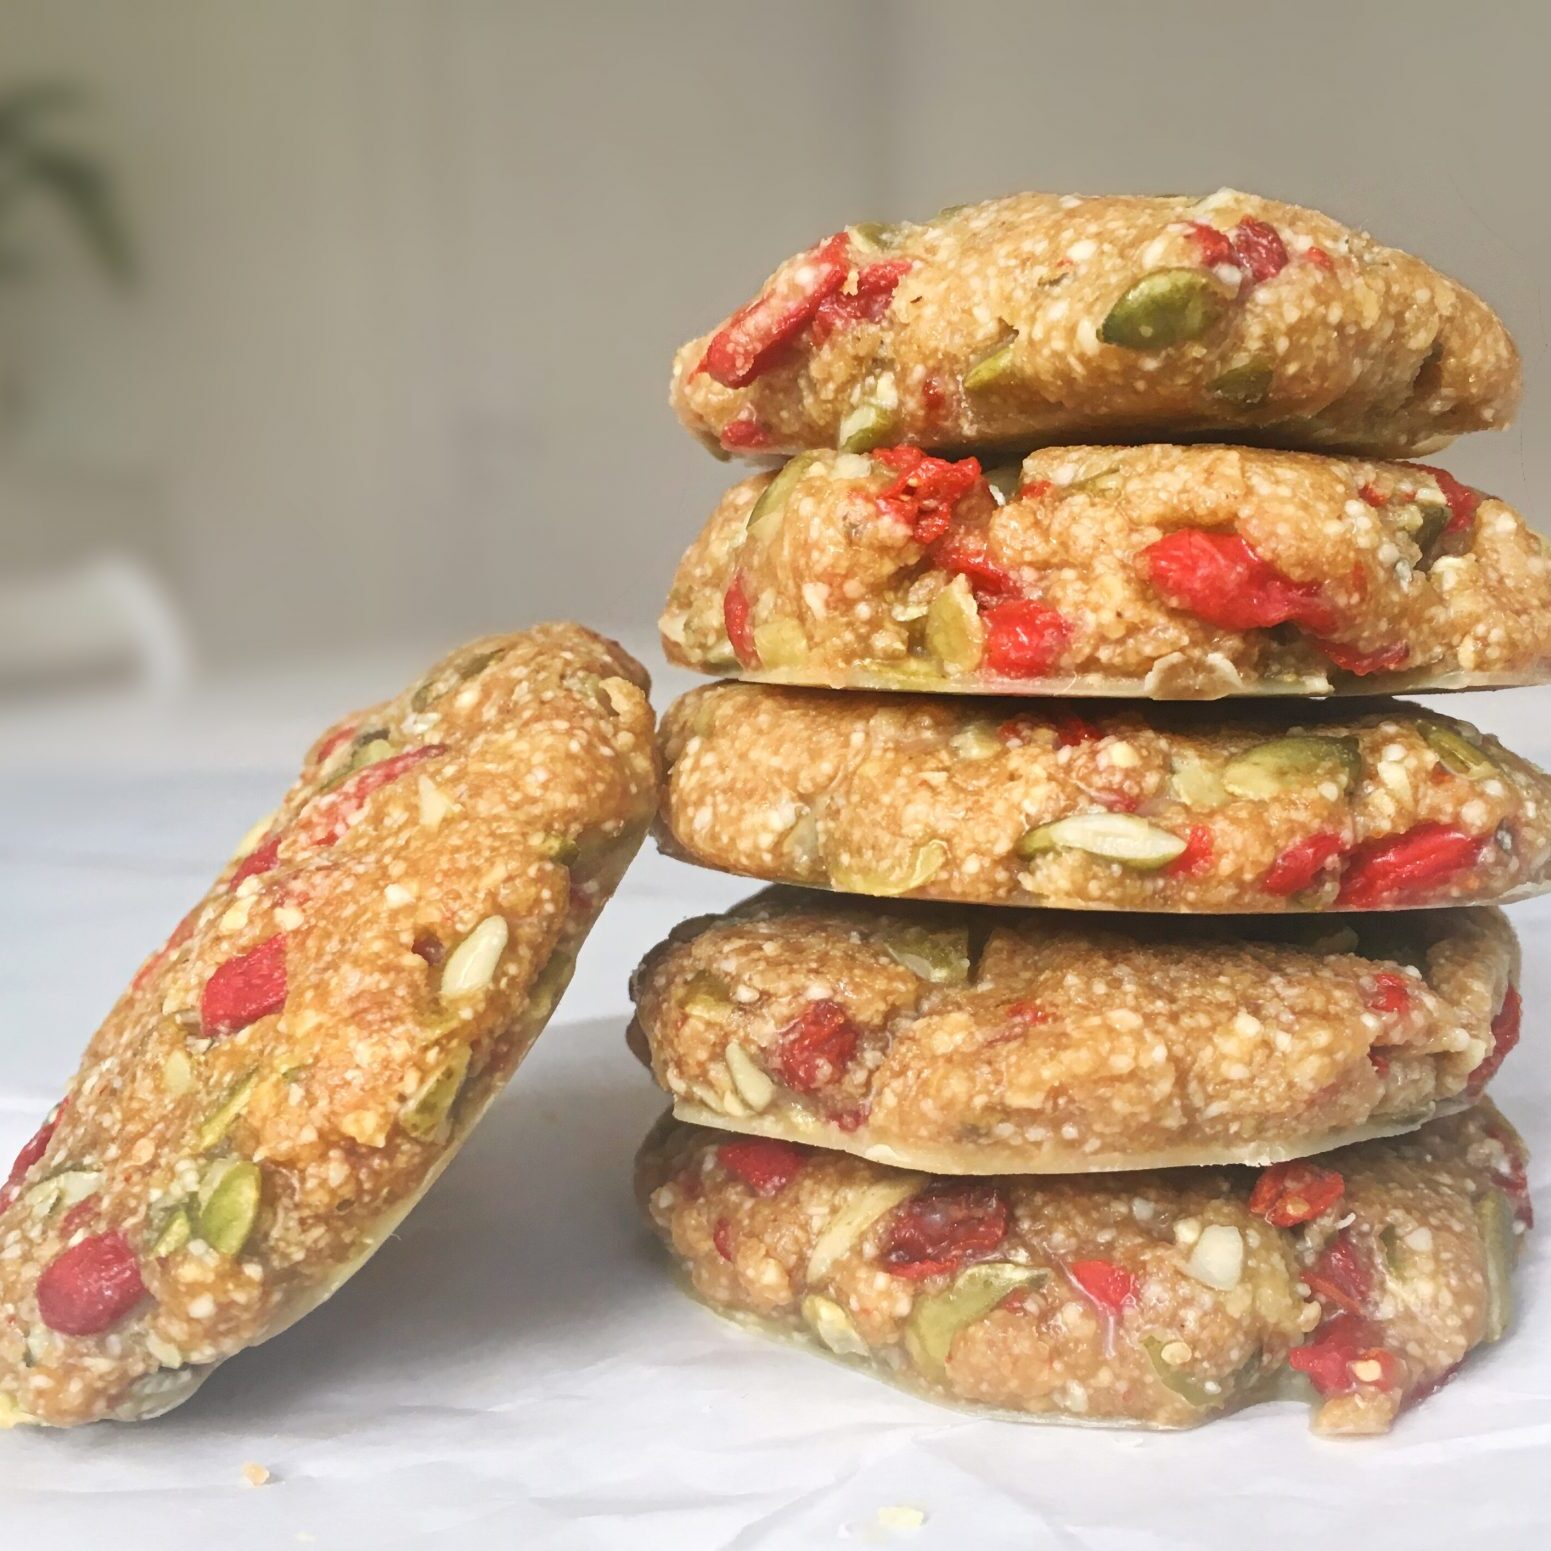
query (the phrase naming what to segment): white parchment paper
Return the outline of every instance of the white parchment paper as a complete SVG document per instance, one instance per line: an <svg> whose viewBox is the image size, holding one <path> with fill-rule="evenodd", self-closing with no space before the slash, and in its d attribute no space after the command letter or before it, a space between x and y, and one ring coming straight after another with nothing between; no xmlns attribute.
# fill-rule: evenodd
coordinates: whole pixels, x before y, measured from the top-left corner
<svg viewBox="0 0 1551 1551"><path fill-rule="evenodd" d="M0 1434L0 1529L5 1545L149 1551L307 1546L353 1551L422 1547L627 1548L638 1551L874 1545L920 1548L1242 1551L1246 1548L1543 1548L1551 1538L1551 1318L1545 1237L1534 1238L1520 1275L1517 1329L1384 1440L1314 1441L1298 1406L1267 1406L1193 1433L1154 1435L983 1422L936 1409L838 1367L740 1332L681 1297L634 1211L630 1158L661 1102L623 1045L628 969L678 919L740 898L747 887L645 855L591 940L563 1008L505 1097L404 1231L330 1304L274 1343L231 1361L186 1406L154 1424ZM143 954L198 894L233 841L282 789L293 759L323 715L239 726L209 714L157 726L0 727L0 1156L10 1157L73 1069L85 1039ZM1549 1212L1551 906L1533 902L1513 912L1527 949L1525 1039L1493 1091L1539 1153L1530 1174ZM1496 725L1532 755L1545 695L1495 696ZM925 1513L917 1530L882 1527L877 1510L902 1505ZM273 1473L259 1489L243 1482L248 1462Z"/></svg>

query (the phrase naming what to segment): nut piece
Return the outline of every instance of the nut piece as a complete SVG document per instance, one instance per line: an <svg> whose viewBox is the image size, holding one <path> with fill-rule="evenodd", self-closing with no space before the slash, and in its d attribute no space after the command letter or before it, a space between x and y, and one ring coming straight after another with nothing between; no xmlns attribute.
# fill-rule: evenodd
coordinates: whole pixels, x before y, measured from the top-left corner
<svg viewBox="0 0 1551 1551"><path fill-rule="evenodd" d="M866 1356L870 1349L853 1322L843 1308L832 1300L817 1294L807 1294L801 1302L802 1317L831 1352L841 1356Z"/></svg>
<svg viewBox="0 0 1551 1551"><path fill-rule="evenodd" d="M448 957L443 972L440 992L443 999L454 999L478 994L489 987L509 938L509 928L504 917L496 915L483 919Z"/></svg>
<svg viewBox="0 0 1551 1551"><path fill-rule="evenodd" d="M724 1060L734 1088L751 1110L758 1113L768 1108L776 1094L776 1085L753 1060L741 1044L731 1040L724 1049Z"/></svg>
<svg viewBox="0 0 1551 1551"><path fill-rule="evenodd" d="M1213 1224L1203 1229L1185 1266L1188 1275L1205 1285L1223 1291L1232 1291L1242 1279L1245 1247L1240 1229L1231 1225Z"/></svg>

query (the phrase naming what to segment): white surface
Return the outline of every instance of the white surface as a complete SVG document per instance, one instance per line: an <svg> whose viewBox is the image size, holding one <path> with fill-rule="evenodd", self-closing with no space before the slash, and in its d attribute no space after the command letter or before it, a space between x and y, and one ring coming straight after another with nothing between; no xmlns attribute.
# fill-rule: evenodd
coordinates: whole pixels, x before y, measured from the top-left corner
<svg viewBox="0 0 1551 1551"><path fill-rule="evenodd" d="M738 898L744 887L646 854L594 934L562 1010L504 1099L407 1227L332 1303L271 1345L230 1362L187 1406L154 1424L0 1436L0 1516L7 1544L142 1551L315 1546L341 1551L430 1547L619 1548L641 1551L877 1544L929 1548L1057 1547L1101 1551L1436 1547L1542 1548L1551 1529L1543 1469L1551 1439L1551 1249L1532 1238L1515 1333L1383 1440L1323 1444L1309 1437L1301 1408L1269 1406L1192 1434L1152 1435L1018 1426L963 1419L725 1325L677 1293L633 1208L630 1157L660 1103L623 1045L628 969L679 918ZM254 816L272 804L308 736L336 709L402 677L393 663L151 711L46 711L0 722L0 1156L9 1157L71 1072L85 1038L144 953L180 915ZM1495 1090L1511 1118L1551 1156L1544 1009L1551 994L1551 907L1533 902L1514 912L1527 946L1526 1037ZM1494 696L1489 722L1544 758L1543 694ZM916 1533L877 1528L878 1508L917 1505L928 1517ZM273 1483L255 1491L240 1476L250 1460L273 1471Z"/></svg>

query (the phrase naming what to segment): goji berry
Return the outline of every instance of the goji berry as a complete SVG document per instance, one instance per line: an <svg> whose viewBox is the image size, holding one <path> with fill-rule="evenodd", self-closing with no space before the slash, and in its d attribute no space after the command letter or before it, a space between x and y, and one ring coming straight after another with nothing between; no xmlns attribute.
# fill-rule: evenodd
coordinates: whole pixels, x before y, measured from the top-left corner
<svg viewBox="0 0 1551 1551"><path fill-rule="evenodd" d="M719 439L723 447L730 449L757 450L770 445L770 434L766 427L752 414L739 414L722 429Z"/></svg>
<svg viewBox="0 0 1551 1551"><path fill-rule="evenodd" d="M725 387L746 387L776 363L782 348L810 324L825 298L839 291L850 269L849 239L843 231L825 240L793 262L768 290L736 312L712 339L698 368Z"/></svg>
<svg viewBox="0 0 1551 1551"><path fill-rule="evenodd" d="M1043 603L1028 599L1014 599L996 603L984 611L985 638L981 663L986 671L999 677L1035 677L1048 672L1059 659L1071 635L1071 627L1061 614Z"/></svg>
<svg viewBox="0 0 1551 1551"><path fill-rule="evenodd" d="M1367 842L1353 852L1343 877L1338 903L1356 909L1376 909L1417 896L1442 885L1475 864L1483 850L1484 841L1438 822L1420 824L1400 835Z"/></svg>
<svg viewBox="0 0 1551 1551"><path fill-rule="evenodd" d="M1010 1005L1007 1010L1007 1016L1010 1022L1020 1028L1025 1029L1046 1024L1050 1021L1048 1012L1034 1002L1027 1000L1020 1000Z"/></svg>
<svg viewBox="0 0 1551 1551"><path fill-rule="evenodd" d="M758 668L760 664L752 627L752 608L741 574L735 575L724 596L723 604L724 626L734 653L740 665L746 668Z"/></svg>
<svg viewBox="0 0 1551 1551"><path fill-rule="evenodd" d="M1041 479L1031 481L1021 486L1017 493L1017 498L1021 501L1037 501L1054 488L1052 481Z"/></svg>
<svg viewBox="0 0 1551 1551"><path fill-rule="evenodd" d="M59 1255L41 1274L35 1291L40 1319L49 1328L64 1335L83 1336L99 1334L126 1318L147 1294L133 1250L120 1232L112 1231L86 1239Z"/></svg>
<svg viewBox="0 0 1551 1551"><path fill-rule="evenodd" d="M1210 869L1214 853L1213 835L1209 827L1199 824L1193 824L1188 828L1185 849L1166 866L1165 872L1172 875L1199 876Z"/></svg>
<svg viewBox="0 0 1551 1551"><path fill-rule="evenodd" d="M1191 222L1190 234L1197 246L1203 265L1213 267L1224 264L1239 265L1232 239L1219 229L1203 222Z"/></svg>
<svg viewBox="0 0 1551 1551"><path fill-rule="evenodd" d="M1140 1287L1139 1279L1129 1271L1106 1260L1092 1259L1071 1262L1067 1267L1072 1279L1092 1301L1111 1315L1120 1315L1125 1307L1136 1302Z"/></svg>
<svg viewBox="0 0 1551 1551"><path fill-rule="evenodd" d="M1283 1228L1311 1221L1333 1206L1344 1194L1344 1177L1338 1172L1300 1161L1275 1164L1262 1169L1249 1200L1249 1209L1273 1226Z"/></svg>
<svg viewBox="0 0 1551 1551"><path fill-rule="evenodd" d="M1302 1273L1302 1280L1321 1301L1331 1303L1350 1313L1359 1313L1372 1290L1372 1267L1363 1257L1349 1233L1343 1231L1327 1245L1313 1266Z"/></svg>
<svg viewBox="0 0 1551 1551"><path fill-rule="evenodd" d="M1275 228L1268 223L1247 216L1235 227L1232 237L1232 248L1240 265L1247 273L1251 281L1258 284L1273 277L1285 267L1289 260L1287 249Z"/></svg>
<svg viewBox="0 0 1551 1551"><path fill-rule="evenodd" d="M1410 648L1406 642L1394 643L1367 652L1346 643L1315 638L1312 643L1318 650L1339 668L1354 675L1365 676L1373 673L1398 670L1409 660Z"/></svg>
<svg viewBox="0 0 1551 1551"><path fill-rule="evenodd" d="M1382 1332L1368 1321L1353 1315L1341 1315L1320 1326L1312 1341L1289 1352L1287 1361L1293 1369L1308 1376L1322 1397L1352 1393L1361 1383L1352 1370L1355 1363L1372 1362L1380 1369L1380 1377L1373 1382L1382 1387L1393 1387L1400 1377L1399 1360L1382 1346Z"/></svg>
<svg viewBox="0 0 1551 1551"><path fill-rule="evenodd" d="M978 601L984 604L1016 593L1018 584L1011 574L988 558L986 538L983 534L959 531L950 533L934 547L933 558L938 567L952 574L966 576Z"/></svg>
<svg viewBox="0 0 1551 1551"><path fill-rule="evenodd" d="M802 1147L779 1139L756 1137L746 1137L722 1143L717 1150L718 1161L758 1195L768 1197L778 1194L801 1172L806 1160Z"/></svg>
<svg viewBox="0 0 1551 1551"><path fill-rule="evenodd" d="M855 1053L860 1035L842 1005L826 999L808 1003L801 1016L779 1034L775 1060L780 1077L787 1086L803 1093L814 1093L839 1079Z"/></svg>
<svg viewBox="0 0 1551 1551"><path fill-rule="evenodd" d="M1405 1012L1411 1004L1411 983L1408 977L1397 972L1382 971L1374 974L1374 990L1367 999L1368 1007L1377 1012L1400 1014Z"/></svg>
<svg viewBox="0 0 1551 1551"><path fill-rule="evenodd" d="M220 965L207 980L199 1003L202 1033L211 1038L229 1035L283 1008L287 997L286 934L272 936L257 947Z"/></svg>
<svg viewBox="0 0 1551 1551"><path fill-rule="evenodd" d="M1340 835L1330 832L1321 832L1290 845L1276 857L1266 875L1264 885L1266 891L1279 897L1287 897L1307 890L1316 883L1332 861L1342 856L1348 850Z"/></svg>
<svg viewBox="0 0 1551 1551"><path fill-rule="evenodd" d="M1371 483L1366 483L1360 487L1358 492L1360 499L1369 506L1376 508L1382 508L1388 504L1388 499L1383 492Z"/></svg>
<svg viewBox="0 0 1551 1551"><path fill-rule="evenodd" d="M712 1236L713 1244L719 1255L728 1262L733 1261L732 1234L731 1224L725 1218L716 1220L713 1229Z"/></svg>
<svg viewBox="0 0 1551 1551"><path fill-rule="evenodd" d="M897 1209L891 1221L879 1260L892 1274L911 1280L919 1280L956 1270L971 1260L990 1255L1001 1245L1008 1228L1008 1208L996 1187L976 1181L952 1181L930 1185Z"/></svg>
<svg viewBox="0 0 1551 1551"><path fill-rule="evenodd" d="M872 459L895 473L896 478L875 497L881 511L911 530L918 543L930 546L949 532L957 505L982 482L981 464L974 458L952 461L926 455L912 445L901 445L873 452Z"/></svg>
<svg viewBox="0 0 1551 1551"><path fill-rule="evenodd" d="M883 319L898 283L913 265L909 259L897 258L876 261L857 270L854 291L842 288L824 297L815 312L810 332L814 345L822 344L837 330L861 321L877 323Z"/></svg>
<svg viewBox="0 0 1551 1551"><path fill-rule="evenodd" d="M1491 1050L1469 1077L1469 1090L1477 1094L1495 1075L1520 1038L1522 1019L1522 1000L1517 987L1510 984L1502 1005L1489 1027L1494 1041Z"/></svg>
<svg viewBox="0 0 1551 1551"><path fill-rule="evenodd" d="M1450 518L1443 531L1450 535L1468 531L1473 525L1476 513L1485 496L1471 487L1466 486L1446 471L1434 466L1413 462L1404 465L1429 475L1436 481L1450 511Z"/></svg>
<svg viewBox="0 0 1551 1551"><path fill-rule="evenodd" d="M0 1213L9 1207L18 1192L20 1184L30 1170L45 1154L68 1100L61 1102L20 1150L14 1161L4 1186L0 1188Z"/></svg>
<svg viewBox="0 0 1551 1551"><path fill-rule="evenodd" d="M1318 584L1294 582L1270 565L1237 533L1182 529L1169 533L1141 552L1148 579L1167 601L1213 624L1236 630L1264 628L1292 622L1320 636L1332 634L1340 625L1338 614L1324 598Z"/></svg>
<svg viewBox="0 0 1551 1551"><path fill-rule="evenodd" d="M243 858L230 882L233 887L247 878L264 874L270 871L277 865L280 837L276 835L256 848Z"/></svg>
<svg viewBox="0 0 1551 1551"><path fill-rule="evenodd" d="M1333 272L1335 268L1335 262L1327 251L1316 245L1311 245L1302 254L1303 258L1317 267L1327 272Z"/></svg>

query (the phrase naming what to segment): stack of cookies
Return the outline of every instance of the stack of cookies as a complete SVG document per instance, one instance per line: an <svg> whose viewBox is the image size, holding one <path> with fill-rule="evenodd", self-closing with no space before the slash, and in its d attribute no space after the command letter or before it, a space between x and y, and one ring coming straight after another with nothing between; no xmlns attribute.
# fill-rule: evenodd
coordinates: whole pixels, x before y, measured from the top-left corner
<svg viewBox="0 0 1551 1551"><path fill-rule="evenodd" d="M1551 886L1551 778L1466 724L1377 694L1542 682L1551 666L1551 570L1544 547L1512 508L1413 458L1513 415L1519 358L1500 319L1451 279L1316 212L1225 190L1206 199L1020 196L948 211L922 225L851 227L781 265L755 299L677 357L672 396L682 420L716 451L788 459L732 487L681 564L662 624L673 661L740 681L694 691L666 715L661 844L685 860L783 885L675 932L637 972L635 1043L675 1102L638 1161L642 1200L696 1295L723 1312L825 1349L929 1396L1031 1418L1185 1427L1262 1398L1304 1395L1322 1432L1378 1432L1509 1324L1511 1270L1530 1215L1522 1143L1482 1093L1519 1033L1518 944L1495 904Z"/></svg>

